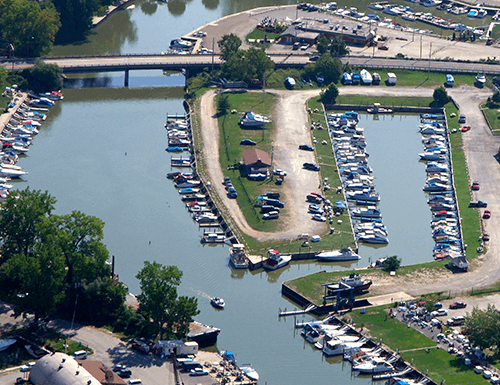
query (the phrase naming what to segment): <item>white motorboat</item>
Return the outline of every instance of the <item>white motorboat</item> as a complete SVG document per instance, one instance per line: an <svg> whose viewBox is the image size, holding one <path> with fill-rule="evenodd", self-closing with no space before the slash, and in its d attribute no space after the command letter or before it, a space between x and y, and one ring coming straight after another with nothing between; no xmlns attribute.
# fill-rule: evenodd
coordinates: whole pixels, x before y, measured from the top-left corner
<svg viewBox="0 0 500 385"><path fill-rule="evenodd" d="M285 86L289 88L294 88L296 84L296 83L295 79L291 77L287 77L285 80Z"/></svg>
<svg viewBox="0 0 500 385"><path fill-rule="evenodd" d="M475 79L477 84L481 85L481 86L485 84L486 82L486 78L484 74L477 74L476 78Z"/></svg>
<svg viewBox="0 0 500 385"><path fill-rule="evenodd" d="M251 127L262 126L266 124L271 122L271 120L266 117L265 116L256 114L251 111L247 111L240 119L240 125L246 127Z"/></svg>
<svg viewBox="0 0 500 385"><path fill-rule="evenodd" d="M354 192L348 192L346 193L346 197L348 201L363 202L368 202L372 204L376 204L375 203L380 201L380 197L378 194L370 192L366 193L361 191L358 191Z"/></svg>
<svg viewBox="0 0 500 385"><path fill-rule="evenodd" d="M186 180L184 181L179 183L175 183L175 188L183 189L184 188L195 188L200 186L201 184L201 182L197 180Z"/></svg>
<svg viewBox="0 0 500 385"><path fill-rule="evenodd" d="M268 257L263 263L263 268L266 270L275 270L285 266L289 263L291 259L291 255L283 255L278 251L272 249L268 251Z"/></svg>
<svg viewBox="0 0 500 385"><path fill-rule="evenodd" d="M362 373L382 373L392 371L394 370L394 367L389 363L383 360L378 358L371 359L372 360L358 364L353 365L351 370L356 370Z"/></svg>
<svg viewBox="0 0 500 385"><path fill-rule="evenodd" d="M259 380L259 376L258 372L254 369L248 364L244 364L244 366L242 366L239 368L241 372L243 372L249 379L253 381L257 381Z"/></svg>
<svg viewBox="0 0 500 385"><path fill-rule="evenodd" d="M17 340L15 339L0 339L0 352L5 350L9 348L11 346L17 342Z"/></svg>
<svg viewBox="0 0 500 385"><path fill-rule="evenodd" d="M193 45L193 43L189 42L189 41L178 38L179 39L175 39L171 40L170 44L170 48L173 49L188 49L192 47Z"/></svg>
<svg viewBox="0 0 500 385"><path fill-rule="evenodd" d="M365 69L364 69L360 71L361 82L366 85L368 85L372 84L373 79L371 74Z"/></svg>
<svg viewBox="0 0 500 385"><path fill-rule="evenodd" d="M225 303L224 299L223 299L219 297L212 297L210 301L211 305L216 308L222 309L225 307Z"/></svg>
<svg viewBox="0 0 500 385"><path fill-rule="evenodd" d="M448 165L443 163L430 162L427 164L426 171L427 173L432 172L445 172L449 170L449 166Z"/></svg>
<svg viewBox="0 0 500 385"><path fill-rule="evenodd" d="M351 213L353 217L362 218L381 218L382 216L380 210L379 210L375 208L359 208L357 209L353 209Z"/></svg>
<svg viewBox="0 0 500 385"><path fill-rule="evenodd" d="M315 256L321 261L347 261L360 260L361 256L356 253L349 247L338 250L334 250L320 253Z"/></svg>
<svg viewBox="0 0 500 385"><path fill-rule="evenodd" d="M427 0L421 5L424 5L426 7L432 7L437 6L443 3L442 2L441 0Z"/></svg>
<svg viewBox="0 0 500 385"><path fill-rule="evenodd" d="M25 171L16 169L12 169L8 168L0 167L0 177L13 178L18 178L24 175L25 175L29 174Z"/></svg>
<svg viewBox="0 0 500 385"><path fill-rule="evenodd" d="M353 342L348 342L342 341L338 339L332 339L323 343L323 353L328 356L332 356L341 355L352 351L359 348L365 344L365 341Z"/></svg>
<svg viewBox="0 0 500 385"><path fill-rule="evenodd" d="M389 242L387 236L381 233L376 232L376 230L371 231L367 229L367 231L360 233L358 233L356 237L358 241L361 241L366 243L375 244L388 244Z"/></svg>
<svg viewBox="0 0 500 385"><path fill-rule="evenodd" d="M423 187L423 191L430 192L440 192L451 191L453 186L446 184L434 182L429 182Z"/></svg>

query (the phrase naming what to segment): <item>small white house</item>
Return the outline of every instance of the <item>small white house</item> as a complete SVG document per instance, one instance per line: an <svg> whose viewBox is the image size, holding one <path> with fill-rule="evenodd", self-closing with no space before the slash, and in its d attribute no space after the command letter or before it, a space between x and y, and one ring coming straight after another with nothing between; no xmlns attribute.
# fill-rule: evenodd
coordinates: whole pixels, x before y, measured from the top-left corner
<svg viewBox="0 0 500 385"><path fill-rule="evenodd" d="M386 78L387 85L396 85L397 81L397 76L393 73L387 73L387 80Z"/></svg>

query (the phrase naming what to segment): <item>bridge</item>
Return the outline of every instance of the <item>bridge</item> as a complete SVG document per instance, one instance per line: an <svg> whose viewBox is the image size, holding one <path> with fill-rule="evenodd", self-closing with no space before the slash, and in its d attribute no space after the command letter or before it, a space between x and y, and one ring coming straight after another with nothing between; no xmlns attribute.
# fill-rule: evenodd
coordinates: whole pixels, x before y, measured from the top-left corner
<svg viewBox="0 0 500 385"><path fill-rule="evenodd" d="M222 62L218 54L196 54L180 55L176 54L156 55L131 54L126 55L85 56L63 57L47 57L41 58L45 63L58 65L64 73L85 73L125 71L125 86L128 86L129 70L155 70L184 71L187 75L191 69L200 69L204 68L215 69L219 68ZM415 59L400 59L363 56L347 56L340 58L344 64L348 62L353 66L367 68L421 70L444 72L475 73L482 72L493 75L500 75L500 66L496 64ZM285 54L273 54L269 55L276 68L300 68L311 62L308 55L297 53L289 53ZM3 62L8 70L24 68L34 64L23 61Z"/></svg>

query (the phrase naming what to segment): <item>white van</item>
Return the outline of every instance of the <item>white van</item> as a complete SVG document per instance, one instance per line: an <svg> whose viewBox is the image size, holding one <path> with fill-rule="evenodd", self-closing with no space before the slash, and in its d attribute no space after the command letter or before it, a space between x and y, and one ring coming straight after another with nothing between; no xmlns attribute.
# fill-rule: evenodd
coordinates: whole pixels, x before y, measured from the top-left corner
<svg viewBox="0 0 500 385"><path fill-rule="evenodd" d="M82 360L87 358L87 352L83 350L79 350L81 351L77 351L73 354L73 358L78 360Z"/></svg>

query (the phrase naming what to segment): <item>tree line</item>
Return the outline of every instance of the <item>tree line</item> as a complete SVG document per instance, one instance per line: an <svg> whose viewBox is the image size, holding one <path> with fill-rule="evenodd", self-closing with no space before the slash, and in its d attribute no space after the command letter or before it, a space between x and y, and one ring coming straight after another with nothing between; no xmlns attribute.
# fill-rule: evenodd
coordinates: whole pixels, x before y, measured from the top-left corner
<svg viewBox="0 0 500 385"><path fill-rule="evenodd" d="M103 11L108 5L112 4L113 0L45 0L41 2L18 0L0 0L0 55L12 57L36 57L48 54L54 43L61 44L83 40L92 26L93 15Z"/></svg>
<svg viewBox="0 0 500 385"><path fill-rule="evenodd" d="M28 189L8 194L0 219L0 237L2 241L0 263L0 298L14 305L15 317L33 315L35 325L44 320L59 317L85 324L100 326L109 325L115 330L131 335L166 336L170 338L183 338L193 317L199 313L196 298L178 296L177 289L181 282L182 272L175 266L163 266L156 262L145 262L143 269L137 274L142 291L139 297L139 307L137 311L125 304L127 288L115 279L107 262L109 253L102 241L104 222L98 218L76 211L66 215L53 215L56 199L46 192Z"/></svg>

